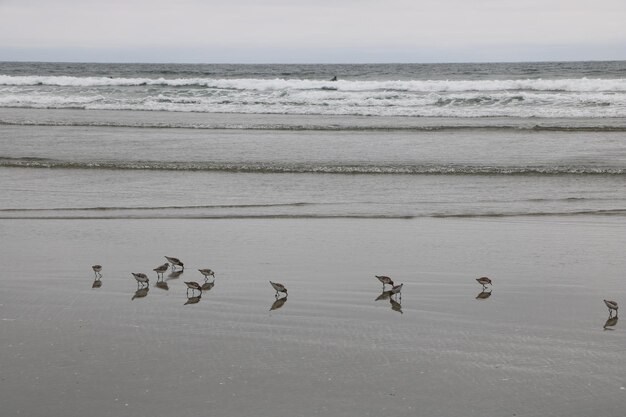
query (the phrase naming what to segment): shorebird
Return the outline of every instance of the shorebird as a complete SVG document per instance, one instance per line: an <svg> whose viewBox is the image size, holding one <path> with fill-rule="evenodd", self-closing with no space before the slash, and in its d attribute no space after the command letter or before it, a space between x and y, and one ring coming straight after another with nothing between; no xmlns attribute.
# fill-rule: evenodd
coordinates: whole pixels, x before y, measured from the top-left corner
<svg viewBox="0 0 626 417"><path fill-rule="evenodd" d="M606 300L605 298L604 302L607 307L609 308L610 317L612 314L614 310L617 318L618 308L618 303L614 301Z"/></svg>
<svg viewBox="0 0 626 417"><path fill-rule="evenodd" d="M487 284L492 285L492 282L490 278L486 277L479 277L481 278L477 278L476 281L483 286L483 289L487 287L486 286Z"/></svg>
<svg viewBox="0 0 626 417"><path fill-rule="evenodd" d="M375 276L383 285L383 290L384 292L385 285L391 285L393 288L394 284L394 283L390 277L386 276L381 276L375 275Z"/></svg>
<svg viewBox="0 0 626 417"><path fill-rule="evenodd" d="M208 269L201 269L197 270L205 277L205 280L208 279L208 276L212 276L215 277L214 271L211 271L213 270L206 268Z"/></svg>
<svg viewBox="0 0 626 417"><path fill-rule="evenodd" d="M280 291L286 294L287 294L287 290L285 286L282 284L269 281L271 285L276 291L276 297L278 297Z"/></svg>
<svg viewBox="0 0 626 417"><path fill-rule="evenodd" d="M193 291L197 290L201 292L199 293L202 293L202 287L196 282L185 282L188 288L187 291L190 289Z"/></svg>
<svg viewBox="0 0 626 417"><path fill-rule="evenodd" d="M159 274L162 279L163 277L163 273L167 271L169 267L169 262L168 264L167 262L162 265L158 266L158 267L153 269L157 274L157 279L159 278Z"/></svg>
<svg viewBox="0 0 626 417"><path fill-rule="evenodd" d="M180 266L184 271L184 264L177 258L165 256L165 257L169 262L172 266L172 270L176 269L175 268L175 266Z"/></svg>
<svg viewBox="0 0 626 417"><path fill-rule="evenodd" d="M149 280L146 274L142 273L132 273L138 284L138 286L141 282L141 285L148 284L149 282Z"/></svg>
<svg viewBox="0 0 626 417"><path fill-rule="evenodd" d="M100 265L93 265L92 268L96 277L102 277L101 270L102 270L102 266Z"/></svg>

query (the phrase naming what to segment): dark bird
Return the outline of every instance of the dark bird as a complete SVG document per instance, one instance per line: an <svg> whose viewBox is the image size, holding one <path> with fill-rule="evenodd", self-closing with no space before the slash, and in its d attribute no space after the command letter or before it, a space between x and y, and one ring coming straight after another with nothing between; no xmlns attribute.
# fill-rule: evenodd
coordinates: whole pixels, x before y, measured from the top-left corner
<svg viewBox="0 0 626 417"><path fill-rule="evenodd" d="M165 256L165 257L169 262L172 266L172 270L176 269L175 268L175 266L180 266L183 271L184 269L184 264L178 258Z"/></svg>
<svg viewBox="0 0 626 417"><path fill-rule="evenodd" d="M193 291L197 290L201 292L199 293L202 293L202 287L196 282L185 282L188 288L187 291L190 289Z"/></svg>
<svg viewBox="0 0 626 417"><path fill-rule="evenodd" d="M213 270L206 268L208 269L201 269L197 270L206 278L204 279L208 279L209 276L215 277L214 271L211 271Z"/></svg>
<svg viewBox="0 0 626 417"><path fill-rule="evenodd" d="M269 281L271 285L276 291L276 297L278 297L280 291L281 292L287 294L287 290L285 286L282 284Z"/></svg>
<svg viewBox="0 0 626 417"><path fill-rule="evenodd" d="M476 281L483 286L484 289L488 283L489 286L490 285L492 285L492 281L490 278L486 277L481 277L476 279Z"/></svg>
<svg viewBox="0 0 626 417"><path fill-rule="evenodd" d="M606 300L603 301L608 308L611 316L614 310L617 318L618 308L618 303L614 301Z"/></svg>
<svg viewBox="0 0 626 417"><path fill-rule="evenodd" d="M385 285L391 285L393 288L394 283L392 279L390 277L386 276L381 276L375 275L375 276L383 285L383 290L384 292Z"/></svg>
<svg viewBox="0 0 626 417"><path fill-rule="evenodd" d="M100 265L93 265L92 268L96 277L102 277L101 270L102 270L102 266Z"/></svg>
<svg viewBox="0 0 626 417"><path fill-rule="evenodd" d="M169 267L169 262L168 264L167 262L162 265L158 266L158 267L153 269L157 274L157 279L159 278L159 274L162 279L163 277L163 273L167 271Z"/></svg>
<svg viewBox="0 0 626 417"><path fill-rule="evenodd" d="M144 285L145 284L147 285L149 282L149 280L146 274L142 273L132 273L138 284Z"/></svg>

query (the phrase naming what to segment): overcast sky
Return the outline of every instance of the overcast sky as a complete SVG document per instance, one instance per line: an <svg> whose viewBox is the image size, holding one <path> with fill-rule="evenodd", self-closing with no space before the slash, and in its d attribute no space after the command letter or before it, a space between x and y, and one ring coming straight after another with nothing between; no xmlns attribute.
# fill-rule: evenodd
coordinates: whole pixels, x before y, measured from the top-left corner
<svg viewBox="0 0 626 417"><path fill-rule="evenodd" d="M99 62L311 63L392 62L456 62L626 59L626 0L286 0L105 0L0 0L0 60L80 61Z"/></svg>

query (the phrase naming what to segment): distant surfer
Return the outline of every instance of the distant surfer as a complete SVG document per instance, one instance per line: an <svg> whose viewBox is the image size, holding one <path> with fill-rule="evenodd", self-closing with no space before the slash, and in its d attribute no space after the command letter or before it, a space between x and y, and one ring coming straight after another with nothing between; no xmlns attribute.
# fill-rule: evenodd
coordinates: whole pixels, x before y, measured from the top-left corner
<svg viewBox="0 0 626 417"><path fill-rule="evenodd" d="M333 76L330 80L331 81L337 81L337 76Z"/></svg>

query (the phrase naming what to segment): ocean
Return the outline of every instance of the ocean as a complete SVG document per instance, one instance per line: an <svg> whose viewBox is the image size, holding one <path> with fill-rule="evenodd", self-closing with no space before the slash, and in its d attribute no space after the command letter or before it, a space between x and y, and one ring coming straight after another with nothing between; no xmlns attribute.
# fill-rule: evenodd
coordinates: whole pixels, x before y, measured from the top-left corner
<svg viewBox="0 0 626 417"><path fill-rule="evenodd" d="M626 62L608 62L476 64L280 65L235 65L0 63L0 170L4 179L0 191L0 217L124 218L303 217L410 217L554 215L596 214L622 216L626 213L624 183L626 176Z"/></svg>
<svg viewBox="0 0 626 417"><path fill-rule="evenodd" d="M397 416L532 417L623 416L626 391L623 325L602 300L625 303L626 191L626 61L547 63L324 65L240 65L0 63L0 252L4 261L0 282L0 383L2 416L182 416L328 417ZM158 276L154 271L167 257L178 257L186 267ZM389 276L402 290L394 295L375 276ZM278 297L268 281L283 283L289 292ZM203 293L187 291L186 281L206 285ZM140 286L130 273L145 273L150 281ZM215 278L204 281L200 268L215 270ZM487 275L493 284L484 288L475 280ZM91 268L102 265L101 278Z"/></svg>

